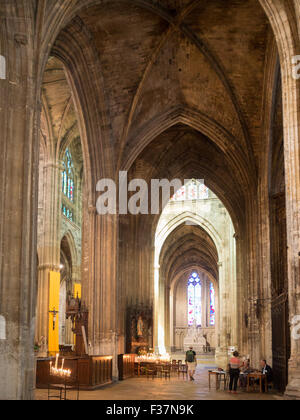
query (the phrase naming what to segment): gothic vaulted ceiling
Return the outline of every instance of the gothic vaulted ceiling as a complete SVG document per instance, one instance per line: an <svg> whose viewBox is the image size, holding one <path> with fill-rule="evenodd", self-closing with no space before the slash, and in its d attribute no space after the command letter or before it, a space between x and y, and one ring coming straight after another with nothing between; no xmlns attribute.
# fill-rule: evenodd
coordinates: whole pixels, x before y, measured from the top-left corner
<svg viewBox="0 0 300 420"><path fill-rule="evenodd" d="M249 159L251 153L258 154L260 149L260 128L265 59L269 29L266 16L256 0L225 0L170 1L150 2L158 5L151 9L143 7L148 1L103 1L97 6L80 11L77 17L88 33L92 44L98 53L114 142L122 149L130 139L135 137L144 124L148 123L170 108L180 105L201 112L217 122L240 141Z"/></svg>
<svg viewBox="0 0 300 420"><path fill-rule="evenodd" d="M136 164L149 144L151 148L143 162L160 168L160 172L173 177L177 175L183 175L193 172L195 177L205 178L210 187L226 204L242 214L245 206L245 195L257 178L260 155L264 149L263 108L269 47L274 41L267 19L258 1L254 0L174 0L170 1L132 0L76 0L64 29L59 35L53 49L53 54L62 58L71 68L70 74L87 72L86 78L76 79L77 87L85 102L94 97L91 124L99 115L103 115L100 142L108 139L104 150L112 149L110 165L118 169L128 169ZM49 112L53 122L53 137L65 136L72 127L75 115L73 105L69 104L65 81L60 73L54 71L58 64L54 62L47 69L46 76L45 97L50 106ZM177 139L174 151L171 137L164 134L165 128L158 128L165 115L168 122L165 127L186 125L186 133ZM202 121L202 127L194 127L194 133L190 132L190 118ZM173 155L173 160L160 158L166 154ZM160 146L152 141L160 137ZM62 129L62 116L65 112L65 116ZM66 106L71 110L66 113Z"/></svg>
<svg viewBox="0 0 300 420"><path fill-rule="evenodd" d="M215 244L208 234L203 229L198 226L193 226L182 224L172 232L172 233L167 239L163 246L160 258L160 267L162 267L164 278L169 282L183 270L189 269L196 265L200 266L209 273L217 280L218 278L218 255Z"/></svg>

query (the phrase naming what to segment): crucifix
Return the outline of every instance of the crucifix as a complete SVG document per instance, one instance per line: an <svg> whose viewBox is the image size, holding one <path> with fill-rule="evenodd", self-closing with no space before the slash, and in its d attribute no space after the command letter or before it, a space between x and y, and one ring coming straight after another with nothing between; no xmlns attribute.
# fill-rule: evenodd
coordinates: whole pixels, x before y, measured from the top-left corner
<svg viewBox="0 0 300 420"><path fill-rule="evenodd" d="M55 310L55 306L52 311L49 311L49 314L50 312L53 316L53 332L55 329L56 321L56 317L59 312Z"/></svg>

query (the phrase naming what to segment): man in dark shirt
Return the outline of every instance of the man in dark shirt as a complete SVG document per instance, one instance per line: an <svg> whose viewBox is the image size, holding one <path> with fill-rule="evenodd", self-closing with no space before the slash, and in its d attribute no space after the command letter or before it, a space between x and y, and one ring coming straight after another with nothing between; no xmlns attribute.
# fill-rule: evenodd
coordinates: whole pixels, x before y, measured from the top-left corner
<svg viewBox="0 0 300 420"><path fill-rule="evenodd" d="M273 382L273 372L271 367L267 364L266 360L261 360L261 365L262 371L261 369L262 374L266 375L267 382L268 384L272 382Z"/></svg>
<svg viewBox="0 0 300 420"><path fill-rule="evenodd" d="M188 371L190 378L191 381L194 381L194 375L196 370L197 362L196 353L193 349L193 347L190 347L188 351L186 353L186 362L188 367Z"/></svg>

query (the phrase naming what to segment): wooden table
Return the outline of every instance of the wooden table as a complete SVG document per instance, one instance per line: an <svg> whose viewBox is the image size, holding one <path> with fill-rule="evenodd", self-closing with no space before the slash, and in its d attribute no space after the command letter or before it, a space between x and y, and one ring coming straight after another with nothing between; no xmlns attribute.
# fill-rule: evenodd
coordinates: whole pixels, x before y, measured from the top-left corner
<svg viewBox="0 0 300 420"><path fill-rule="evenodd" d="M221 379L220 381L222 374L224 377L224 391L226 388L226 374L228 374L224 371L213 370L209 370L208 372L209 376L209 389L211 389L211 375L214 375L216 378L216 390L220 389L220 385Z"/></svg>
<svg viewBox="0 0 300 420"><path fill-rule="evenodd" d="M265 374L258 372L254 372L256 373L249 373L247 377L247 392L249 392L250 388L250 379L253 379L253 384L254 382L253 389L257 380L259 380L260 390L261 394L263 391L263 383L264 381L265 388L265 392L268 392L268 388L267 377Z"/></svg>

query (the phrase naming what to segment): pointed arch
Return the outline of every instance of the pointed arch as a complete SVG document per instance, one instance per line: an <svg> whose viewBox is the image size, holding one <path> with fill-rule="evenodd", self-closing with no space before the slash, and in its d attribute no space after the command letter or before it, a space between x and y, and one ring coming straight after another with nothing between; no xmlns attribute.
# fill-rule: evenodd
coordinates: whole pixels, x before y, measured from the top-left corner
<svg viewBox="0 0 300 420"><path fill-rule="evenodd" d="M208 233L212 240L215 244L218 252L219 260L223 260L222 259L224 244L222 239L213 225L206 219L200 215L186 211L176 216L171 220L164 226L160 227L158 223L157 232L155 239L155 253L154 262L155 266L159 265L159 258L162 247L167 238L176 228L184 223L190 222L191 223L199 226Z"/></svg>
<svg viewBox="0 0 300 420"><path fill-rule="evenodd" d="M62 244L64 240L69 249L71 258L72 266L76 266L80 264L78 253L76 246L75 240L73 235L71 231L69 230L68 230L62 234L61 237L61 242Z"/></svg>

